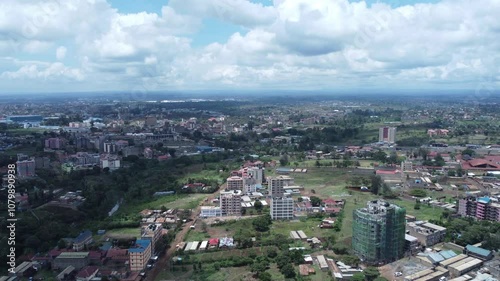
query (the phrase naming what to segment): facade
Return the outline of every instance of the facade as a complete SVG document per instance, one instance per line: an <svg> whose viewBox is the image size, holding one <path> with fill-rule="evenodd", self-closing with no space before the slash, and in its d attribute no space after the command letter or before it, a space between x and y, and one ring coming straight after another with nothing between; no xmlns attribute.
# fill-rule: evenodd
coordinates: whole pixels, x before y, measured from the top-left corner
<svg viewBox="0 0 500 281"><path fill-rule="evenodd" d="M64 252L60 254L53 260L52 267L54 269L59 269L61 270L67 268L68 266L72 266L77 270L81 269L89 264L89 252Z"/></svg>
<svg viewBox="0 0 500 281"><path fill-rule="evenodd" d="M442 242L446 233L446 228L428 222L422 221L418 221L416 222L411 222L407 224L407 229L410 235L417 238L420 243L425 246L428 247L436 244Z"/></svg>
<svg viewBox="0 0 500 281"><path fill-rule="evenodd" d="M16 162L17 172L18 177L31 177L35 176L35 173L36 163L34 159L29 159L31 160L26 160L18 161Z"/></svg>
<svg viewBox="0 0 500 281"><path fill-rule="evenodd" d="M64 140L60 138L50 138L45 140L45 148L54 149L63 149L64 147Z"/></svg>
<svg viewBox="0 0 500 281"><path fill-rule="evenodd" d="M217 217L222 216L222 211L221 207L209 206L202 206L200 216L203 217Z"/></svg>
<svg viewBox="0 0 500 281"><path fill-rule="evenodd" d="M241 192L238 193L236 192L232 193L221 193L220 203L220 207L222 212L222 215L227 216L240 216L241 214Z"/></svg>
<svg viewBox="0 0 500 281"><path fill-rule="evenodd" d="M416 237L406 234L405 235L405 251L409 252L412 255L416 255L414 254L418 253L420 246L418 239Z"/></svg>
<svg viewBox="0 0 500 281"><path fill-rule="evenodd" d="M78 251L84 250L86 245L93 243L92 232L88 230L85 231L80 233L73 241L73 250Z"/></svg>
<svg viewBox="0 0 500 281"><path fill-rule="evenodd" d="M458 214L464 217L470 217L474 218L478 220L500 221L500 204L494 203L492 201L489 197L473 198L475 197L467 197L469 198L460 199L458 206Z"/></svg>
<svg viewBox="0 0 500 281"><path fill-rule="evenodd" d="M273 197L281 197L284 195L285 191L284 187L294 185L294 179L291 177L283 175L280 175L280 176L269 178L269 182L268 186L269 190L269 195Z"/></svg>
<svg viewBox="0 0 500 281"><path fill-rule="evenodd" d="M381 142L394 143L396 139L396 127L382 127L380 128L379 129L379 142Z"/></svg>
<svg viewBox="0 0 500 281"><path fill-rule="evenodd" d="M271 205L270 212L272 221L273 220L289 220L294 218L294 203L293 198L289 197L273 197L271 200Z"/></svg>
<svg viewBox="0 0 500 281"><path fill-rule="evenodd" d="M404 171L413 171L413 163L410 161L402 161L401 164L401 170Z"/></svg>
<svg viewBox="0 0 500 281"><path fill-rule="evenodd" d="M236 176L232 176L227 179L227 189L230 190L243 190L244 185L244 181L242 177Z"/></svg>
<svg viewBox="0 0 500 281"><path fill-rule="evenodd" d="M136 240L135 247L129 249L129 263L131 271L140 271L144 269L152 255L152 248L150 240Z"/></svg>
<svg viewBox="0 0 500 281"><path fill-rule="evenodd" d="M391 262L401 258L404 254L405 242L405 209L382 200L375 200L367 202L367 207L355 210L353 213L353 231L352 244L354 252L358 255L363 262L370 264L375 264Z"/></svg>
<svg viewBox="0 0 500 281"><path fill-rule="evenodd" d="M146 240L150 240L152 245L151 246L153 251L159 250L157 248L158 242L162 236L163 228L162 224L150 224L141 228L141 239Z"/></svg>

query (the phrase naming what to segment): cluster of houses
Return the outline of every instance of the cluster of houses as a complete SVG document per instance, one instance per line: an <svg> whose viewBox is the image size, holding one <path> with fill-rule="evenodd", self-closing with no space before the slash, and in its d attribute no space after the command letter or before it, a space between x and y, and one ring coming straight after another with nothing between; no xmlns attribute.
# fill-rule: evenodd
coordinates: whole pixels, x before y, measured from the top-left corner
<svg viewBox="0 0 500 281"><path fill-rule="evenodd" d="M203 251L211 249L222 249L233 248L236 246L233 237L223 237L221 238L212 238L207 240L201 241L182 242L176 245L176 249L179 251L189 252L194 251Z"/></svg>

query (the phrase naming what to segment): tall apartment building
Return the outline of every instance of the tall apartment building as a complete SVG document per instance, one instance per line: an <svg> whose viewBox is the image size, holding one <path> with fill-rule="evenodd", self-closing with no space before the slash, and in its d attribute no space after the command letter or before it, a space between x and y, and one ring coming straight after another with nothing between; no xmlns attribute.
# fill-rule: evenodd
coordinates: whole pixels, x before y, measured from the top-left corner
<svg viewBox="0 0 500 281"><path fill-rule="evenodd" d="M241 191L239 190L233 190L235 191L227 192L221 192L220 201L220 207L222 211L222 215L225 216L240 216L241 214Z"/></svg>
<svg viewBox="0 0 500 281"><path fill-rule="evenodd" d="M283 196L285 192L284 187L286 186L290 186L294 184L294 179L291 177L283 175L280 175L280 176L269 178L268 183L269 181L268 187L269 191L269 195L273 197L281 197Z"/></svg>
<svg viewBox="0 0 500 281"><path fill-rule="evenodd" d="M401 258L404 254L405 242L405 209L393 204L391 204L383 200L376 200L367 202L367 207L354 210L353 215L353 229L352 246L354 251L363 262L370 264L374 264L391 262Z"/></svg>
<svg viewBox="0 0 500 281"><path fill-rule="evenodd" d="M421 244L427 247L432 246L443 241L444 237L446 233L446 228L428 222L422 221L418 221L414 222L407 223L407 229L410 235L417 238L420 243Z"/></svg>
<svg viewBox="0 0 500 281"><path fill-rule="evenodd" d="M394 143L396 138L396 127L382 127L380 128L379 129L379 142L383 142Z"/></svg>
<svg viewBox="0 0 500 281"><path fill-rule="evenodd" d="M249 167L247 170L248 176L256 180L256 184L261 184L263 183L264 175L264 169L257 167Z"/></svg>
<svg viewBox="0 0 500 281"><path fill-rule="evenodd" d="M226 180L228 190L243 190L244 186L244 181L243 177L237 176L234 176L227 178L227 182Z"/></svg>
<svg viewBox="0 0 500 281"><path fill-rule="evenodd" d="M273 197L271 200L271 208L270 213L272 221L273 220L289 220L294 218L294 202L293 198L289 197Z"/></svg>
<svg viewBox="0 0 500 281"><path fill-rule="evenodd" d="M16 162L17 172L18 177L31 177L35 176L35 173L36 163L34 159L30 159L28 160L24 160L18 161Z"/></svg>
<svg viewBox="0 0 500 281"><path fill-rule="evenodd" d="M151 246L153 251L157 251L158 242L162 236L163 228L162 224L150 224L142 227L141 232L141 239L144 240L150 240L151 242Z"/></svg>
<svg viewBox="0 0 500 281"><path fill-rule="evenodd" d="M144 269L152 255L152 245L150 240L145 240L141 239L136 241L134 247L128 249L129 255L129 259L130 271L140 271Z"/></svg>
<svg viewBox="0 0 500 281"><path fill-rule="evenodd" d="M474 197L467 197L459 200L458 209L457 213L464 217L470 217L474 218L478 220L484 220L495 221L500 222L500 204L492 202L491 198L487 197L476 198Z"/></svg>
<svg viewBox="0 0 500 281"><path fill-rule="evenodd" d="M401 170L404 171L413 171L413 163L410 161L402 161L401 164Z"/></svg>
<svg viewBox="0 0 500 281"><path fill-rule="evenodd" d="M59 138L49 138L45 140L45 148L54 149L63 149L65 144L63 139Z"/></svg>

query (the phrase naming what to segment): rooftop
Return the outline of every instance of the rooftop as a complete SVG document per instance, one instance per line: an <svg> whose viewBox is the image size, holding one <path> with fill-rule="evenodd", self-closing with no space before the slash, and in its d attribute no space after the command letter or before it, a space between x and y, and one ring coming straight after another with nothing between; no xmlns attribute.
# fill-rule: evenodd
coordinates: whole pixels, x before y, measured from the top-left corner
<svg viewBox="0 0 500 281"><path fill-rule="evenodd" d="M139 239L135 241L136 247L132 248L129 249L129 252L132 253L140 253L145 251L149 246L151 242L150 240L145 240Z"/></svg>

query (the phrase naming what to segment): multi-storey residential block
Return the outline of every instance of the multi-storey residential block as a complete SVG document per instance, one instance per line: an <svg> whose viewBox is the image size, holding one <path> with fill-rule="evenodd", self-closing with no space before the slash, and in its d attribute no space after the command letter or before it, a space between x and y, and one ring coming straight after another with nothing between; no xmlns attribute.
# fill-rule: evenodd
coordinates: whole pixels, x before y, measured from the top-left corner
<svg viewBox="0 0 500 281"><path fill-rule="evenodd" d="M471 217L480 220L500 221L500 204L494 202L488 197L474 198L476 197L467 197L459 200L457 213L463 217Z"/></svg>
<svg viewBox="0 0 500 281"><path fill-rule="evenodd" d="M271 219L276 220L289 220L294 218L294 203L293 198L289 197L273 197L271 200L271 209L270 213L271 215Z"/></svg>
<svg viewBox="0 0 500 281"><path fill-rule="evenodd" d="M422 221L412 222L408 223L406 227L410 235L416 237L421 244L427 247L434 245L443 241L444 237L446 233L446 228L428 222Z"/></svg>
<svg viewBox="0 0 500 281"><path fill-rule="evenodd" d="M227 179L227 189L230 190L243 190L244 188L244 182L243 177L237 176L233 176L228 178Z"/></svg>
<svg viewBox="0 0 500 281"><path fill-rule="evenodd" d="M374 264L391 262L401 258L404 254L405 242L405 209L382 200L375 200L367 202L367 207L355 210L353 213L353 229L352 246L354 251L364 263Z"/></svg>
<svg viewBox="0 0 500 281"><path fill-rule="evenodd" d="M379 142L383 142L394 143L396 138L396 128L394 127L383 127L379 128Z"/></svg>
<svg viewBox="0 0 500 281"><path fill-rule="evenodd" d="M35 176L35 172L36 164L34 159L32 159L28 160L16 161L17 175L20 177L31 177Z"/></svg>
<svg viewBox="0 0 500 281"><path fill-rule="evenodd" d="M285 191L284 187L286 186L290 186L294 184L294 179L291 177L283 175L281 175L276 177L272 177L268 179L268 183L269 195L273 197L281 197L284 195Z"/></svg>
<svg viewBox="0 0 500 281"><path fill-rule="evenodd" d="M141 239L146 240L150 240L151 242L151 246L153 251L157 251L158 242L160 239L162 235L163 231L163 226L160 224L150 224L142 227L141 232Z"/></svg>
<svg viewBox="0 0 500 281"><path fill-rule="evenodd" d="M92 232L89 230L87 230L82 232L74 239L73 240L73 250L78 251L84 250L86 246L94 242L93 241Z"/></svg>
<svg viewBox="0 0 500 281"><path fill-rule="evenodd" d="M150 240L146 240L140 239L142 240L136 240L134 247L128 249L129 255L129 261L130 271L140 271L144 269L152 255L152 246Z"/></svg>
<svg viewBox="0 0 500 281"><path fill-rule="evenodd" d="M220 201L220 207L222 211L222 215L229 216L240 216L241 214L241 191L239 190L234 190L230 192L221 192Z"/></svg>
<svg viewBox="0 0 500 281"><path fill-rule="evenodd" d="M60 138L49 138L45 140L45 148L54 149L63 149L65 144L64 140Z"/></svg>

